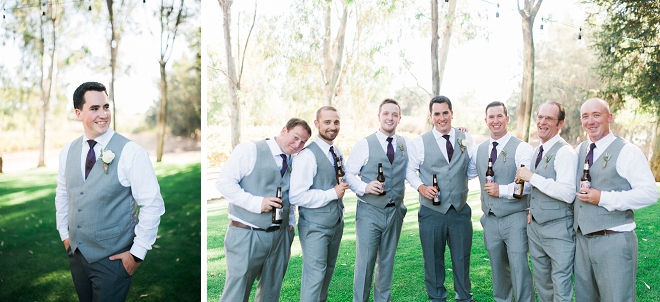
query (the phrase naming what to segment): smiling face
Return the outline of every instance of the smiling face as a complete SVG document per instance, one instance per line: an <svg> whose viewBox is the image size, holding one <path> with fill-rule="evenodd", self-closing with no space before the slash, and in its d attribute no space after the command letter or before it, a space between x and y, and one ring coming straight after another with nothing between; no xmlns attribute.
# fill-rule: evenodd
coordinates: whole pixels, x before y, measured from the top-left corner
<svg viewBox="0 0 660 302"><path fill-rule="evenodd" d="M507 131L507 126L509 121L509 117L506 114L502 106L495 106L487 108L486 115L485 121L491 133L491 138L496 140L506 135Z"/></svg>
<svg viewBox="0 0 660 302"><path fill-rule="evenodd" d="M340 121L339 114L335 111L326 109L320 111L317 118L314 122L315 127L318 129L319 137L327 143L331 145L333 141L337 136L340 129Z"/></svg>
<svg viewBox="0 0 660 302"><path fill-rule="evenodd" d="M401 119L400 113L400 109L398 105L391 103L384 103L381 108L378 116L380 123L380 127L381 131L388 136L391 136L395 134L397 126Z"/></svg>
<svg viewBox="0 0 660 302"><path fill-rule="evenodd" d="M539 107L537 118L537 129L538 135L542 142L544 143L553 138L559 131L563 125L565 121L559 121L559 107L553 104L544 104Z"/></svg>
<svg viewBox="0 0 660 302"><path fill-rule="evenodd" d="M584 129L592 142L596 142L610 133L610 129L609 125L613 119L613 115L610 113L608 104L604 100L595 98L587 101L581 106L581 122Z"/></svg>
<svg viewBox="0 0 660 302"><path fill-rule="evenodd" d="M453 118L453 113L450 109L447 103L433 103L431 109L430 117L436 130L444 135L449 133L452 126L451 122Z"/></svg>
<svg viewBox="0 0 660 302"><path fill-rule="evenodd" d="M93 91L91 90L86 92L83 97L84 102L81 109L75 109L75 112L78 119L83 125L85 135L89 139L95 139L108 131L111 120L111 113L109 107L108 99L104 91Z"/></svg>
<svg viewBox="0 0 660 302"><path fill-rule="evenodd" d="M285 126L282 130L280 135L275 139L278 145L283 152L290 155L300 152L311 135L301 126L297 125L289 131Z"/></svg>

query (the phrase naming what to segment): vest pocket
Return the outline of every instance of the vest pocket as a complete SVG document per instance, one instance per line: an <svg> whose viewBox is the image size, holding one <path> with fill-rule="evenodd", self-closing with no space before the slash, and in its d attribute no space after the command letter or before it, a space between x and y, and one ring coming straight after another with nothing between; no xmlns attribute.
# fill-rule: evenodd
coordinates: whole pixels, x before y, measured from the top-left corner
<svg viewBox="0 0 660 302"><path fill-rule="evenodd" d="M119 225L117 225L101 230L99 230L95 232L95 236L97 241L101 241L120 236L120 229Z"/></svg>

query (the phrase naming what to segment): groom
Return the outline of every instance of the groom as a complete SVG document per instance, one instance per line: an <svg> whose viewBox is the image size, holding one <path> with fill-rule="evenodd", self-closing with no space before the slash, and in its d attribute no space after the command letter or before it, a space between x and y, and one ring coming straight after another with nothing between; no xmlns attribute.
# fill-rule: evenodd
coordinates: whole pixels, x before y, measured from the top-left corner
<svg viewBox="0 0 660 302"><path fill-rule="evenodd" d="M131 277L155 242L160 218L165 211L164 204L154 170L146 150L110 129L111 115L105 85L94 82L87 82L79 86L74 92L73 101L76 116L83 126L83 134L63 148L59 157L59 167L55 200L57 228L68 254L72 277L80 301L125 301L130 285ZM137 205L140 209L138 216Z"/></svg>

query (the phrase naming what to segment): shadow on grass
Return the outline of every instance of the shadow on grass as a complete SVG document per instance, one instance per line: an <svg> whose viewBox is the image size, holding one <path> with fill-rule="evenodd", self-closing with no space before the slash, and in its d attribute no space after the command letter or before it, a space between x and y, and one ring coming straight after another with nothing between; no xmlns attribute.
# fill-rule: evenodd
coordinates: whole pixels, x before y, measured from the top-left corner
<svg viewBox="0 0 660 302"><path fill-rule="evenodd" d="M56 229L54 200L56 183L56 172L38 169L19 174L0 175L0 301L78 301L70 274L66 252ZM201 164L187 165L155 165L166 210L161 220L157 241L134 276L127 301L199 301L201 289L201 269L200 265L201 249Z"/></svg>

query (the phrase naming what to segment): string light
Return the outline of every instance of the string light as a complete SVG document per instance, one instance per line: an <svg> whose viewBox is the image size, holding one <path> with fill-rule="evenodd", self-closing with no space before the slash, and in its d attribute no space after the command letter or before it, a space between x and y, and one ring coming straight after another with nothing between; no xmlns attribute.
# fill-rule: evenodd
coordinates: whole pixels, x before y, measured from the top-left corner
<svg viewBox="0 0 660 302"><path fill-rule="evenodd" d="M582 31L582 27L579 28L578 40L581 40L582 38L582 34L581 36Z"/></svg>
<svg viewBox="0 0 660 302"><path fill-rule="evenodd" d="M610 52L614 53L616 50L615 45L616 44L612 43L611 44Z"/></svg>
<svg viewBox="0 0 660 302"><path fill-rule="evenodd" d="M497 5L496 18L499 18L499 8L500 4L498 2Z"/></svg>

